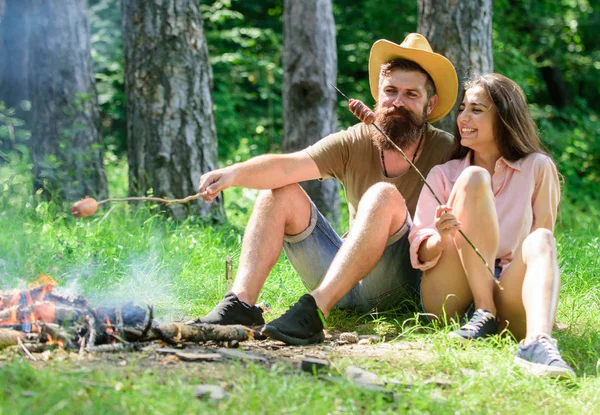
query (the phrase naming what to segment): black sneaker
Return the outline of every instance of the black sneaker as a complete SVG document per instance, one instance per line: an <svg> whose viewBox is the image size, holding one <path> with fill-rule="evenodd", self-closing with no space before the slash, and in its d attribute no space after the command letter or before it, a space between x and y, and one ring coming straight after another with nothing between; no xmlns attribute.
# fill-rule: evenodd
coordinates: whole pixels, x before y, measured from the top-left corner
<svg viewBox="0 0 600 415"><path fill-rule="evenodd" d="M253 306L247 303L240 301L236 295L232 292L227 292L224 297L213 309L210 313L205 316L186 322L186 324L198 324L203 323L207 324L228 325L234 325L238 324L253 327L265 325L264 319L262 315L263 311L260 307Z"/></svg>
<svg viewBox="0 0 600 415"><path fill-rule="evenodd" d="M497 322L495 316L488 311L483 309L477 309L472 316L460 329L453 331L448 334L450 338L463 341L464 340L472 340L485 338L497 334L498 330Z"/></svg>
<svg viewBox="0 0 600 415"><path fill-rule="evenodd" d="M546 376L554 378L575 378L576 375L574 371L562 358L557 346L556 340L545 334L540 336L537 340L527 345L520 344L519 349L515 358L515 363L532 373L538 376Z"/></svg>
<svg viewBox="0 0 600 415"><path fill-rule="evenodd" d="M314 298L309 294L304 294L288 311L278 318L270 322L263 327L261 333L273 339L281 341L293 345L306 345L320 342L324 340L324 318L317 306Z"/></svg>

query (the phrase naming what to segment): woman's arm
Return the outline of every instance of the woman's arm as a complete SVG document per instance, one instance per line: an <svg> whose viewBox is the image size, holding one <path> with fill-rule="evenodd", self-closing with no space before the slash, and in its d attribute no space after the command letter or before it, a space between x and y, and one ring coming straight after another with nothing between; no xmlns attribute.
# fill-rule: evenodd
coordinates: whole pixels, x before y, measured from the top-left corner
<svg viewBox="0 0 600 415"><path fill-rule="evenodd" d="M425 270L434 266L438 261L447 240L447 233L443 238L436 226L436 222L441 222L449 226L454 224L448 214L450 211L447 206L440 206L430 190L424 186L420 194L409 238L411 244L410 248L411 262L414 268ZM440 200L444 203L448 200L450 189L446 189L444 185L444 174L440 166L436 166L431 170L426 179Z"/></svg>
<svg viewBox="0 0 600 415"><path fill-rule="evenodd" d="M553 230L556 222L558 206L560 201L560 182L557 169L553 161L547 156L538 156L538 158L535 163L534 171L535 175L535 186L532 198L533 220L531 231L542 228Z"/></svg>

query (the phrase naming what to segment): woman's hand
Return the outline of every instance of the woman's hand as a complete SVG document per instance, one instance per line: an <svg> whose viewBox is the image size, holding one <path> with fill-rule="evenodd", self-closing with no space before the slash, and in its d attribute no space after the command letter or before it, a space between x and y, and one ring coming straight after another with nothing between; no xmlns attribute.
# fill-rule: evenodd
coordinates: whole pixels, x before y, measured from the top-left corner
<svg viewBox="0 0 600 415"><path fill-rule="evenodd" d="M435 217L435 226L440 236L440 240L442 248L445 248L454 238L456 234L461 227L461 224L452 212L452 207L447 205L441 205L436 208Z"/></svg>

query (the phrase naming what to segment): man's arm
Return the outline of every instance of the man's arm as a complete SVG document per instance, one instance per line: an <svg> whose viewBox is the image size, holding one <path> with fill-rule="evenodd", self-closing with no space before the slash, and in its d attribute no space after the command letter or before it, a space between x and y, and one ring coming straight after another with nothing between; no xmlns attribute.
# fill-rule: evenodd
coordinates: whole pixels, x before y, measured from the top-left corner
<svg viewBox="0 0 600 415"><path fill-rule="evenodd" d="M199 194L205 192L203 199L212 203L221 191L231 186L235 186L259 189L273 189L308 180L317 179L321 177L318 167L312 158L304 150L288 154L268 154L255 157L247 161L209 172L201 176L198 190Z"/></svg>

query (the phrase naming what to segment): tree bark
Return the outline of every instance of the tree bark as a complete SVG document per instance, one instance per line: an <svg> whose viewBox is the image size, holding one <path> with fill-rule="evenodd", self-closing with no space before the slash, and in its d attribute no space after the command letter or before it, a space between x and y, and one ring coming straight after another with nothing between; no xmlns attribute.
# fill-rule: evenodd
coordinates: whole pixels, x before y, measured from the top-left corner
<svg viewBox="0 0 600 415"><path fill-rule="evenodd" d="M94 85L90 48L90 35L86 12L86 2L81 0L22 0L26 14L28 47L27 71L31 105L31 156L34 166L34 190L44 189L45 198L62 199L71 202L88 195L98 198L107 197L107 183L103 165L103 148L99 128L99 110Z"/></svg>
<svg viewBox="0 0 600 415"><path fill-rule="evenodd" d="M418 32L424 35L430 43L434 52L444 55L453 63L457 71L459 82L459 96L456 104L448 115L437 123L438 127L452 133L454 132L457 113L462 97L462 86L465 80L474 74L489 72L493 70L492 39L492 0L459 1L453 0L418 0Z"/></svg>
<svg viewBox="0 0 600 415"><path fill-rule="evenodd" d="M127 97L127 118L129 173L129 193L133 196L143 195L151 191L155 196L173 199L195 194L202 173L216 168L218 160L217 149L217 139L211 94L212 75L201 14L196 0L122 0L123 37L125 66L125 86ZM191 213L224 220L223 200L221 196L212 204L197 200L186 205L171 205L167 207L175 218L182 219Z"/></svg>
<svg viewBox="0 0 600 415"><path fill-rule="evenodd" d="M336 130L337 126L335 106L336 102L336 93L332 86L336 84L337 62L335 31L331 0L308 0L302 1L284 0L284 37L283 52L284 82L283 91L284 133L283 148L284 152L291 152L303 149ZM333 223L339 223L339 183L333 179L321 181L310 181L302 184L318 208Z"/></svg>
<svg viewBox="0 0 600 415"><path fill-rule="evenodd" d="M28 100L27 75L27 60L28 52L26 22L26 4L21 0L0 0L0 101L4 101L7 107L16 109L16 116L21 119L25 118L26 114L21 105L22 101Z"/></svg>

